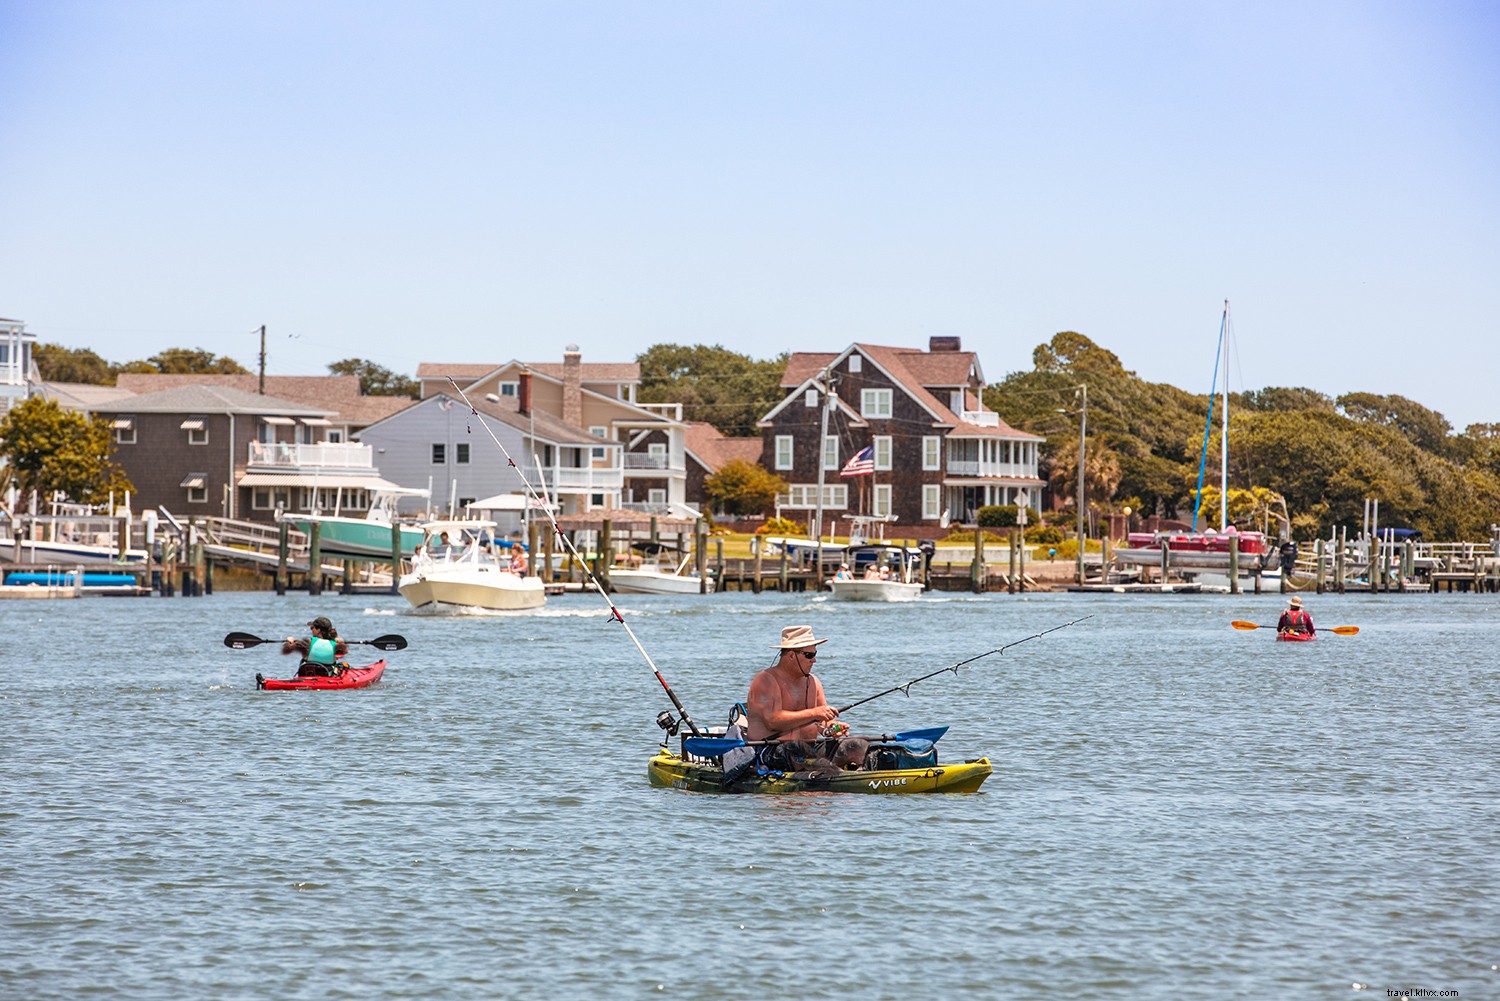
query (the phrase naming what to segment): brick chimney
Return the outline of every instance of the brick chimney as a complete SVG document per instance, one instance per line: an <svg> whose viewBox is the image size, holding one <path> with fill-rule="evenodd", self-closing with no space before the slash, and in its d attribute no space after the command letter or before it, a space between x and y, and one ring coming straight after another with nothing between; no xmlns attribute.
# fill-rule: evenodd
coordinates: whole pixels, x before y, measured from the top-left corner
<svg viewBox="0 0 1500 1001"><path fill-rule="evenodd" d="M523 416L529 415L531 411L531 372L523 369L518 376L518 413Z"/></svg>
<svg viewBox="0 0 1500 1001"><path fill-rule="evenodd" d="M583 421L581 395L581 355L577 344L565 345L563 360L563 411L562 415L564 422L576 427L581 426Z"/></svg>

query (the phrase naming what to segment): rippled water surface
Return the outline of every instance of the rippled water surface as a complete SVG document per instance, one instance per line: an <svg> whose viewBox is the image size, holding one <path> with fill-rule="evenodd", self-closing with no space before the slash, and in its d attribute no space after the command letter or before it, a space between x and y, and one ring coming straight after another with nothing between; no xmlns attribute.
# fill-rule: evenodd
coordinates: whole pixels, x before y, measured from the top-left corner
<svg viewBox="0 0 1500 1001"><path fill-rule="evenodd" d="M1500 604L1493 596L1310 597L1319 626L1360 625L1360 634L1278 645L1268 631L1232 631L1231 618L1273 623L1281 602L1271 596L930 595L909 606L870 607L783 595L619 599L635 636L698 720L720 724L785 624L807 622L829 638L817 667L832 700L842 704L1086 614L1087 620L858 708L847 720L866 732L951 724L939 747L949 761L988 754L997 770L979 795L913 796L701 796L649 787L644 765L661 738L652 718L668 704L646 661L597 596L555 597L540 614L440 617L406 615L401 598L224 594L203 598L0 602L0 996L11 998L532 998L1383 997L1388 989L1456 990L1466 998L1500 998L1500 826L1496 789L1500 734ZM406 635L379 687L355 692L258 693L252 677L290 673L273 646L233 652L220 645L227 630L281 637L325 611L345 636Z"/></svg>

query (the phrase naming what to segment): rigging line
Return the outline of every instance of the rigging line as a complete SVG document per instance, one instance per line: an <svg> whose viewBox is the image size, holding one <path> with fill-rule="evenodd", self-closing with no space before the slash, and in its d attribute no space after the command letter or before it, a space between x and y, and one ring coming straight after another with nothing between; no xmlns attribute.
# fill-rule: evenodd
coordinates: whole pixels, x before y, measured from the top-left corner
<svg viewBox="0 0 1500 1001"><path fill-rule="evenodd" d="M1010 648L1071 626L1092 617L1090 614L1050 628L966 659L950 666L944 667L838 709L839 716L858 706L884 696L898 691L910 698L909 689L912 685L950 671L957 675L958 669L990 655L1001 653Z"/></svg>
<svg viewBox="0 0 1500 1001"><path fill-rule="evenodd" d="M632 642L640 653L692 734L698 736L702 734L673 690L601 584L572 542L563 533L550 508L544 504L522 469L492 430L454 379L450 376L448 380L470 411L471 416L476 419L505 457L508 463L520 479L529 497L538 504L550 523L555 536L583 570L589 582L608 606L613 620L621 624Z"/></svg>
<svg viewBox="0 0 1500 1001"><path fill-rule="evenodd" d="M1201 507L1204 477L1208 444L1210 439L1214 407L1214 395L1219 383L1219 373L1224 344L1224 334L1228 320L1228 305L1226 301L1216 348L1213 381L1210 389L1208 413L1200 456L1200 463L1197 480L1193 513L1192 530L1197 531L1198 518Z"/></svg>

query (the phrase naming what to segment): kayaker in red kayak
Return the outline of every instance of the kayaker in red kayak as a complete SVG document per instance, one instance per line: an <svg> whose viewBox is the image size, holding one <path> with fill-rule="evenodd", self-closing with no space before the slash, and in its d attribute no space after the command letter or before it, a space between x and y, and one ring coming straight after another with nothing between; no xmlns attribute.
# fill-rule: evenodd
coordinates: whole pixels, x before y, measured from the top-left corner
<svg viewBox="0 0 1500 1001"><path fill-rule="evenodd" d="M1278 633L1290 633L1300 635L1315 635L1315 630L1312 619L1309 613L1303 609L1300 596L1294 596L1288 600L1288 609L1281 614L1277 628Z"/></svg>
<svg viewBox="0 0 1500 1001"><path fill-rule="evenodd" d="M297 676L324 676L337 677L347 665L339 661L348 654L348 646L345 640L338 636L331 622L327 617L319 616L307 623L313 635L305 640L288 636L280 649L283 654L299 653L303 657L297 672Z"/></svg>

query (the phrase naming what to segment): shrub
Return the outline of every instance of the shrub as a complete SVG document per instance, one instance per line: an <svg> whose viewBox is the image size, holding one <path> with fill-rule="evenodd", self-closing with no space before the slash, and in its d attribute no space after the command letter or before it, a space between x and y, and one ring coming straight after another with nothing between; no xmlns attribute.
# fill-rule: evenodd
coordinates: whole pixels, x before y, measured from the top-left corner
<svg viewBox="0 0 1500 1001"><path fill-rule="evenodd" d="M1055 545L1064 541L1065 536L1062 530L1053 526L1041 525L1034 525L1027 528L1024 534L1025 541L1030 544L1039 545Z"/></svg>
<svg viewBox="0 0 1500 1001"><path fill-rule="evenodd" d="M797 536L806 534L805 526L789 519L782 517L772 517L756 530L757 535Z"/></svg>
<svg viewBox="0 0 1500 1001"><path fill-rule="evenodd" d="M1017 526L1020 509L1018 505L989 505L980 508L976 514L976 525L985 528L1008 528ZM1027 508L1028 524L1039 524L1040 519L1036 510Z"/></svg>

